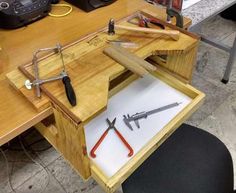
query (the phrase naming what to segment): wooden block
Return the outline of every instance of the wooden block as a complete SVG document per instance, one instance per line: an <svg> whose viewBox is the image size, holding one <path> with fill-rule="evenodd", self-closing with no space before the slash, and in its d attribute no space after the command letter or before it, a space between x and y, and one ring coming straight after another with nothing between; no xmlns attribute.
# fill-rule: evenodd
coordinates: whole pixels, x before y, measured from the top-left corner
<svg viewBox="0 0 236 193"><path fill-rule="evenodd" d="M59 152L63 154L64 157L76 171L80 174L83 179L88 179L90 175L90 165L88 157L86 151L86 146L84 134L84 130L82 125L78 125L72 121L67 117L65 115L58 107L53 108L55 120L55 125L51 125L47 127L41 122L35 125L36 128Z"/></svg>

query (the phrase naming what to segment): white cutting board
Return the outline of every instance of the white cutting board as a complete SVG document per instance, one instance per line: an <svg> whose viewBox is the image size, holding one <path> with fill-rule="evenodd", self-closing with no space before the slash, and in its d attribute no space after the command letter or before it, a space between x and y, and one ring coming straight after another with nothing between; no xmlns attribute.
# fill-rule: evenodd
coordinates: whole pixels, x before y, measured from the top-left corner
<svg viewBox="0 0 236 193"><path fill-rule="evenodd" d="M154 136L186 106L191 102L191 98L176 90L153 76L150 75L143 78L138 79L109 99L107 110L102 113L91 121L85 127L86 142L88 153L89 155L91 150L100 137L107 128L106 118L108 118L112 121L115 117L117 118L115 126L129 143L134 151L134 155ZM91 158L107 177L113 176L121 167L125 165L130 158L128 156L128 150L117 136L113 130L110 130L108 134L102 143L98 148L96 152L97 158ZM176 102L181 102L180 105L171 109L154 114L145 119L140 120L140 124L141 128L139 129L132 123L131 123L135 131L131 131L123 122L123 115L128 113L131 115L139 112L152 110L159 107L170 104Z"/></svg>

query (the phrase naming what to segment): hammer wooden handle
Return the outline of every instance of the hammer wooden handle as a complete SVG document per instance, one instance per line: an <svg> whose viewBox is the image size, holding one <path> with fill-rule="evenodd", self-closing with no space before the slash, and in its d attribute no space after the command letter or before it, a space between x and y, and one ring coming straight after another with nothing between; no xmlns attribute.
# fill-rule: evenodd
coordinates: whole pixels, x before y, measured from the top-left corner
<svg viewBox="0 0 236 193"><path fill-rule="evenodd" d="M170 37L175 40L178 40L180 35L180 32L176 30L167 30L157 29L153 29L141 27L134 27L119 25L115 25L115 28L118 29L122 29L126 30L139 32L150 33L162 35L166 35Z"/></svg>
<svg viewBox="0 0 236 193"><path fill-rule="evenodd" d="M119 46L111 46L111 48L116 50L116 52L118 52L123 55L123 57L129 58L129 59L133 61L138 65L139 65L149 71L156 71L157 69L157 68L148 62L132 53L133 52L130 52L126 49Z"/></svg>

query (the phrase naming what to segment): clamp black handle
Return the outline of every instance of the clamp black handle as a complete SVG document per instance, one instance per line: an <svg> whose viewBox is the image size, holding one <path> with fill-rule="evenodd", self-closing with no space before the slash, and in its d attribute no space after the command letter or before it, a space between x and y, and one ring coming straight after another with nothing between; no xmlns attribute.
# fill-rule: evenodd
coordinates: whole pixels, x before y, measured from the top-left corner
<svg viewBox="0 0 236 193"><path fill-rule="evenodd" d="M175 10L171 8L169 10L167 7L166 13L167 11L167 15L169 15L171 17L175 17L176 19L176 26L182 28L183 28L184 24L183 23L183 17L181 13L181 12Z"/></svg>
<svg viewBox="0 0 236 193"><path fill-rule="evenodd" d="M76 106L76 97L73 87L72 87L70 78L68 76L64 76L62 79L63 84L64 84L67 97L69 101L72 106Z"/></svg>

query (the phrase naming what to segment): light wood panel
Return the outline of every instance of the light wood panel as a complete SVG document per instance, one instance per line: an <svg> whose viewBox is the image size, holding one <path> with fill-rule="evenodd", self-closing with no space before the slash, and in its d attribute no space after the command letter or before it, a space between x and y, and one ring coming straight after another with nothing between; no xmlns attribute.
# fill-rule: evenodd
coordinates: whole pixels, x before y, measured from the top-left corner
<svg viewBox="0 0 236 193"><path fill-rule="evenodd" d="M124 17L137 10L144 8L152 9L156 16L163 19L166 18L165 11L164 9L154 7L146 3L142 0L120 0L110 6L101 8L90 13L86 13L75 7L73 7L73 12L69 16L61 18L54 18L48 17L29 25L29 26L14 30L6 30L0 29L0 40L1 44L0 57L0 87L1 91L0 96L0 145L1 145L18 135L38 122L49 115L52 110L48 110L38 113L29 102L11 87L5 79L5 75L15 69L20 65L30 62L32 59L32 53L36 50L43 47L53 46L59 41L63 46L77 40L83 36L92 32L93 32L107 24L107 20L111 17L118 19ZM184 22L186 28L191 24L191 20L185 18Z"/></svg>
<svg viewBox="0 0 236 193"><path fill-rule="evenodd" d="M173 74L172 75L178 78L187 83L190 83L192 78L192 73L194 69L196 60L197 51L197 47L193 48L184 54L170 55L166 56L166 59L163 61L160 56L161 56L162 54L159 56L151 56L149 59L150 62L155 65L159 65L169 72ZM191 64L193 65L188 65Z"/></svg>
<svg viewBox="0 0 236 193"><path fill-rule="evenodd" d="M84 179L88 179L90 176L90 165L86 150L86 146L84 134L84 130L82 125L78 125L68 118L65 114L61 112L60 108L56 107L57 108L53 108L53 111L55 119L55 125L45 126L42 122L35 125L38 130L53 146L53 147L57 149L70 164L72 168L74 168Z"/></svg>

